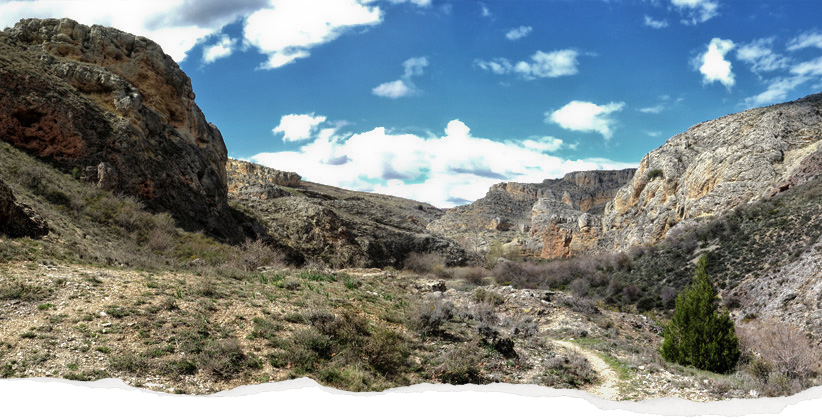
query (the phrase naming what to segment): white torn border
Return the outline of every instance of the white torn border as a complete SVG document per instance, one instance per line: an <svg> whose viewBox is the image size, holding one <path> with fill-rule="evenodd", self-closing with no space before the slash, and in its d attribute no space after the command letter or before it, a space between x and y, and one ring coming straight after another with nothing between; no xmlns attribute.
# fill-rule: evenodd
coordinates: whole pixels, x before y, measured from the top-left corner
<svg viewBox="0 0 822 420"><path fill-rule="evenodd" d="M254 419L268 418L379 419L403 419L426 420L431 418L470 419L494 419L543 418L577 420L590 418L631 419L683 418L695 415L705 419L731 417L745 419L818 419L822 408L822 387L815 387L789 397L746 399L701 403L669 398L632 402L607 401L578 390L559 390L533 385L494 384L461 386L422 384L387 390L381 393L354 393L321 386L313 380L305 378L266 384L248 385L206 396L173 395L129 386L118 379L105 379L93 382L80 382L49 378L0 379L0 412L3 418L109 418L126 419L185 418Z"/></svg>

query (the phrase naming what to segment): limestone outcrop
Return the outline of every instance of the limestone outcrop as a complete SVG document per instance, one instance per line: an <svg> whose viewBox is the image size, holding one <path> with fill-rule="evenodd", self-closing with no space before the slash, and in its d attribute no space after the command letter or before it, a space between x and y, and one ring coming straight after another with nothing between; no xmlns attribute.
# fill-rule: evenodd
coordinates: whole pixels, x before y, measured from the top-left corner
<svg viewBox="0 0 822 420"><path fill-rule="evenodd" d="M315 261L339 267L355 266L364 267L400 267L411 252L439 254L449 265L470 263L470 255L453 241L426 231L425 226L433 219L440 216L442 211L428 204L385 195L350 191L300 180L299 174L279 171L252 163L228 160L229 196L261 222L272 242L295 251L308 262Z"/></svg>
<svg viewBox="0 0 822 420"><path fill-rule="evenodd" d="M0 233L12 237L27 237L38 238L48 234L49 231L47 222L27 206L17 202L11 189L0 179Z"/></svg>
<svg viewBox="0 0 822 420"><path fill-rule="evenodd" d="M803 183L817 174L822 160L822 94L816 94L796 101L746 111L696 125L684 133L673 136L664 145L644 156L632 180L622 188L605 208L602 227L607 249L623 250L634 245L653 244L663 239L670 228L684 221L694 223L703 217L718 215L741 204L755 201Z"/></svg>
<svg viewBox="0 0 822 420"><path fill-rule="evenodd" d="M516 240L524 252L546 258L565 257L582 252L595 244L602 231L601 220L598 215L620 187L629 181L634 174L634 168L610 171L583 171L569 173L558 179L547 179L540 183L500 183L492 186L486 196L468 205L449 209L444 216L428 225L429 230L464 240L477 242L474 247L483 251L491 241L507 242Z"/></svg>
<svg viewBox="0 0 822 420"><path fill-rule="evenodd" d="M111 28L82 25L68 19L24 19L0 35L0 138L67 171L74 170L106 189L139 197L151 210L170 212L182 227L194 230L204 230L217 237L239 240L241 234L227 204L226 171L227 151L219 130L207 121L195 102L190 80L171 58L155 42Z"/></svg>

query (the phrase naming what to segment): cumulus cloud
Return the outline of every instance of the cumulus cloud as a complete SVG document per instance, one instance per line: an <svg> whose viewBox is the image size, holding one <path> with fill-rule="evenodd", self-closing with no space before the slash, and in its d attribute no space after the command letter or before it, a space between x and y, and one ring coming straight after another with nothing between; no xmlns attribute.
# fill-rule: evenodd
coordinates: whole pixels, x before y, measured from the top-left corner
<svg viewBox="0 0 822 420"><path fill-rule="evenodd" d="M504 36L509 40L517 40L525 37L529 35L533 28L530 26L522 26L509 30Z"/></svg>
<svg viewBox="0 0 822 420"><path fill-rule="evenodd" d="M671 0L671 4L685 17L682 21L684 24L695 25L699 23L703 23L718 15L719 3L714 0Z"/></svg>
<svg viewBox="0 0 822 420"><path fill-rule="evenodd" d="M483 3L480 3L481 10L481 14L483 17L490 18L492 17L492 14L488 7Z"/></svg>
<svg viewBox="0 0 822 420"><path fill-rule="evenodd" d="M812 31L804 33L793 39L788 43L788 50L793 51L810 47L822 48L822 32Z"/></svg>
<svg viewBox="0 0 822 420"><path fill-rule="evenodd" d="M665 20L656 20L649 16L645 15L644 18L644 25L656 29L661 29L669 26L667 21Z"/></svg>
<svg viewBox="0 0 822 420"><path fill-rule="evenodd" d="M217 43L207 46L203 48L203 63L212 63L218 59L227 57L231 55L233 51L233 48L236 42L226 35L222 35L219 39Z"/></svg>
<svg viewBox="0 0 822 420"><path fill-rule="evenodd" d="M698 56L694 63L698 70L703 76L703 84L709 84L717 81L729 88L735 84L735 79L731 63L725 57L736 45L730 40L725 40L718 38L713 38L709 44L706 52Z"/></svg>
<svg viewBox="0 0 822 420"><path fill-rule="evenodd" d="M571 49L564 49L547 53L538 50L532 57L530 61L520 61L515 64L504 58L499 58L488 61L480 60L475 60L475 65L484 70L497 74L515 74L527 80L533 80L539 78L552 78L573 75L578 73L578 51Z"/></svg>
<svg viewBox="0 0 822 420"><path fill-rule="evenodd" d="M189 50L210 35L218 33L223 26L233 21L243 14L250 2L240 2L239 4L225 5L218 14L206 13L209 17L197 15L196 11L215 6L216 1L197 2L191 5L195 10L188 10L185 6L191 2L180 0L171 0L159 2L130 1L122 0L94 0L76 1L42 0L37 2L27 1L9 1L0 3L0 28L12 26L22 18L60 18L67 17L87 25L96 24L115 27L121 30L148 38L158 43L166 53L179 62L184 60ZM178 19L169 19L169 16L178 16ZM179 17L182 12L186 17Z"/></svg>
<svg viewBox="0 0 822 420"><path fill-rule="evenodd" d="M736 58L751 65L751 70L756 73L770 72L782 69L787 68L789 64L789 60L785 57L773 52L772 47L775 38L758 39L748 44L741 45L737 50L736 54Z"/></svg>
<svg viewBox="0 0 822 420"><path fill-rule="evenodd" d="M554 123L565 129L584 132L599 132L606 140L611 138L613 134L613 127L616 121L611 118L610 115L621 110L626 105L622 102L612 102L605 105L597 105L591 102L577 101L572 101L561 108L554 111L550 111L545 113L547 123Z"/></svg>
<svg viewBox="0 0 822 420"><path fill-rule="evenodd" d="M404 72L400 80L383 83L371 90L374 95L391 98L398 98L415 94L419 92L411 78L424 74L424 70L429 64L426 57L415 57L407 59L403 64Z"/></svg>
<svg viewBox="0 0 822 420"><path fill-rule="evenodd" d="M284 141L289 142L306 140L312 137L312 134L317 131L318 126L328 119L324 116L316 116L313 114L291 114L282 116L279 125L271 131L275 134L282 133Z"/></svg>
<svg viewBox="0 0 822 420"><path fill-rule="evenodd" d="M330 2L323 0L272 0L269 7L255 11L249 15L244 24L244 35L246 42L268 56L268 60L260 66L265 69L274 69L291 63L298 59L308 57L312 48L332 41L353 28L376 25L382 22L382 12L379 7L363 4L356 0L341 0Z"/></svg>
<svg viewBox="0 0 822 420"><path fill-rule="evenodd" d="M341 135L330 129L319 130L299 151L291 152L261 153L251 157L252 161L283 170L296 171L308 180L345 188L395 195L431 203L441 207L449 207L476 200L484 195L490 186L501 181L538 182L546 178L557 178L573 170L616 169L634 165L602 159L568 160L547 154L565 147L562 140L551 137L535 137L525 140L494 141L473 135L469 127L458 119L449 122L441 135L431 134L423 136L397 132L381 127L358 133Z"/></svg>
<svg viewBox="0 0 822 420"><path fill-rule="evenodd" d="M413 91L413 89L406 85L404 81L399 80L383 83L372 89L372 93L377 96L392 98L398 98L410 95Z"/></svg>

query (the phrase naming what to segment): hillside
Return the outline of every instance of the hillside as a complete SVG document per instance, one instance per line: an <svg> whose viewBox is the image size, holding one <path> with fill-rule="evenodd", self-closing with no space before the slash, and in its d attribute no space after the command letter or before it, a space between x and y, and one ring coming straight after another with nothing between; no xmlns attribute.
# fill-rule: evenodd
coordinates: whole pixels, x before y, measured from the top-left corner
<svg viewBox="0 0 822 420"><path fill-rule="evenodd" d="M582 389L611 400L679 397L700 401L787 395L821 383L822 285L819 268L822 249L822 183L819 160L822 94L785 104L746 111L697 125L646 156L637 170L578 172L536 184L500 183L475 203L446 211L408 199L346 190L305 181L299 175L228 158L222 138L197 108L188 78L153 42L109 28L86 27L67 19L25 20L0 37L0 377L58 377L83 381L116 376L135 386L175 393L206 394L247 384L307 376L327 385L352 391L374 391L418 383L525 383ZM708 256L708 274L716 282L721 304L735 320L743 357L730 373L715 374L663 361L658 350L678 293L689 284L697 258Z"/></svg>
<svg viewBox="0 0 822 420"><path fill-rule="evenodd" d="M384 195L356 192L304 181L295 173L285 173L246 162L230 160L228 166L229 198L260 222L268 235L267 241L288 247L298 255L301 263L313 261L337 267L400 267L410 253L434 253L442 257L447 265L467 265L472 257L456 243L426 231L425 226L443 212L428 204Z"/></svg>

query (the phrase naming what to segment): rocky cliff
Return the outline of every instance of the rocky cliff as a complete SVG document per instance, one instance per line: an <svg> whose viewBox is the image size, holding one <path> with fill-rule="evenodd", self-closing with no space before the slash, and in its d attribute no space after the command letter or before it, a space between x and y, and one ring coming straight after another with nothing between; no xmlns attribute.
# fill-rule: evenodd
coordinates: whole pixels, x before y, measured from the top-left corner
<svg viewBox="0 0 822 420"><path fill-rule="evenodd" d="M296 251L308 262L313 260L335 266L383 267L388 266L400 267L408 254L414 252L439 254L450 265L469 263L469 256L465 250L452 241L426 231L425 226L435 218L441 216L442 211L428 204L384 195L351 191L304 181L298 174L280 171L247 162L228 160L228 174L229 196L254 217L261 221L272 242Z"/></svg>
<svg viewBox="0 0 822 420"><path fill-rule="evenodd" d="M444 216L428 225L429 230L453 237L467 238L479 242L476 247L483 250L493 240L508 241L518 239L525 252L547 258L570 256L595 242L601 232L601 222L597 214L601 213L605 205L614 195L617 189L630 180L634 173L633 168L614 171L585 171L569 173L558 179L547 179L540 183L502 183L492 186L486 196L468 205L449 209Z"/></svg>
<svg viewBox="0 0 822 420"><path fill-rule="evenodd" d="M664 238L670 228L684 221L693 223L706 216L718 215L740 204L755 201L801 184L817 174L822 160L822 94L816 94L796 101L746 111L696 125L684 133L674 136L663 145L645 156L632 180L618 192L605 209L602 226L608 248L622 250L634 245L655 243Z"/></svg>
<svg viewBox="0 0 822 420"><path fill-rule="evenodd" d="M27 206L17 202L10 188L0 179L0 234L4 234L13 237L22 237L26 236L36 238L43 236L48 234L48 223Z"/></svg>
<svg viewBox="0 0 822 420"><path fill-rule="evenodd" d="M229 210L227 203L226 171L227 152L219 130L207 121L195 102L190 80L156 43L144 38L101 26L85 26L68 19L26 19L0 34L0 138L67 171L71 171L106 189L140 197L151 210L170 212L184 228L206 231L216 236L229 239L240 239L240 231Z"/></svg>

